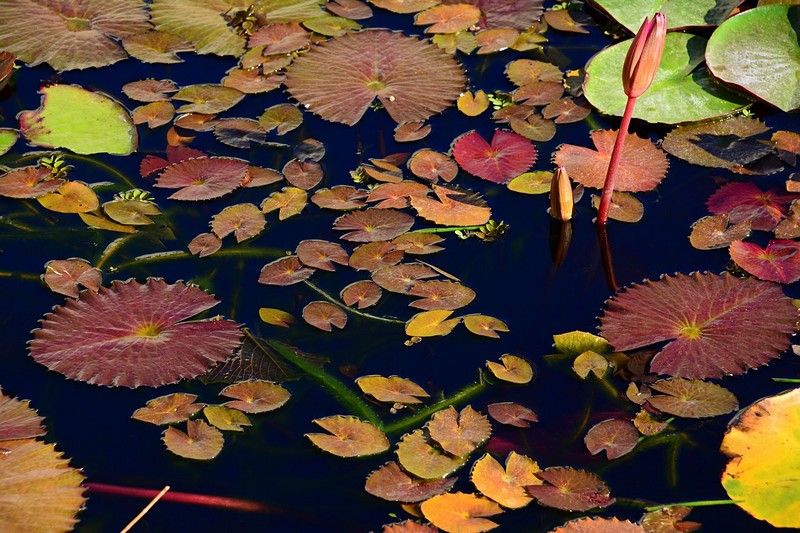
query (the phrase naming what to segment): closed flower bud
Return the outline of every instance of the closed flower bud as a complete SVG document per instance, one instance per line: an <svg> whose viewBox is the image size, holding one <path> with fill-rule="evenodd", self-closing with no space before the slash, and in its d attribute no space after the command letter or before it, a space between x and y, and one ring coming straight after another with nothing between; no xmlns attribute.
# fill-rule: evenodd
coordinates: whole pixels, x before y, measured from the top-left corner
<svg viewBox="0 0 800 533"><path fill-rule="evenodd" d="M573 192L567 172L564 167L558 167L551 180L550 199L550 215L563 222L569 221L573 217L574 209L574 201Z"/></svg>
<svg viewBox="0 0 800 533"><path fill-rule="evenodd" d="M622 77L624 92L628 97L636 98L642 95L651 85L659 66L667 33L666 24L666 17L661 13L657 13L651 21L646 17L627 53L622 72Z"/></svg>

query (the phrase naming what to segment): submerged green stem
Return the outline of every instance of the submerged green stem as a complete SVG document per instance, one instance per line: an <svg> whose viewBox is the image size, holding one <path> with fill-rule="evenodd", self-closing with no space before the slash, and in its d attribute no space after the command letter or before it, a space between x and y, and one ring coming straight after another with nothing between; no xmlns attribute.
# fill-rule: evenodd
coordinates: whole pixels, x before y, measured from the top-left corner
<svg viewBox="0 0 800 533"><path fill-rule="evenodd" d="M447 407L463 404L470 400L482 392L488 387L488 383L482 378L478 382L466 386L456 392L452 395L441 400L418 411L413 414L385 426L384 431L388 434L404 432L411 428L416 427L435 413Z"/></svg>
<svg viewBox="0 0 800 533"><path fill-rule="evenodd" d="M795 384L800 383L800 379L796 378L772 378L772 381L784 383L793 383Z"/></svg>
<svg viewBox="0 0 800 533"><path fill-rule="evenodd" d="M345 312L373 320L394 324L400 324L405 325L404 321L397 319L379 316L370 314L345 305L341 302L334 298L328 293L308 280L303 280L304 284L319 294L329 302L343 309Z"/></svg>
<svg viewBox="0 0 800 533"><path fill-rule="evenodd" d="M150 254L141 255L127 261L114 266L113 269L118 270L150 264L183 259L197 258L188 251L174 250L173 251L161 252ZM286 256L285 251L272 248L231 248L217 251L213 254L213 258L228 257L254 258L259 257L273 257L277 258Z"/></svg>
<svg viewBox="0 0 800 533"><path fill-rule="evenodd" d="M374 410L358 395L346 385L323 369L297 355L285 345L274 341L265 340L266 344L284 358L317 382L324 388L343 406L353 415L359 416L380 428L383 428L383 422ZM245 328L244 333L254 344L260 345L261 341L251 334L249 329Z"/></svg>
<svg viewBox="0 0 800 533"><path fill-rule="evenodd" d="M480 225L478 226L460 226L454 227L432 228L427 228L415 230L406 233L441 233L461 231L475 231L479 230L485 226Z"/></svg>
<svg viewBox="0 0 800 533"><path fill-rule="evenodd" d="M729 499L725 500L707 500L684 502L675 503L645 507L644 510L648 512L655 511L661 509L676 507L697 507L706 506L727 505L740 503L742 500L732 500Z"/></svg>
<svg viewBox="0 0 800 533"><path fill-rule="evenodd" d="M128 242L139 235L138 231L137 233L131 233L116 239L108 244L97 261L94 266L99 269L102 269L106 262Z"/></svg>

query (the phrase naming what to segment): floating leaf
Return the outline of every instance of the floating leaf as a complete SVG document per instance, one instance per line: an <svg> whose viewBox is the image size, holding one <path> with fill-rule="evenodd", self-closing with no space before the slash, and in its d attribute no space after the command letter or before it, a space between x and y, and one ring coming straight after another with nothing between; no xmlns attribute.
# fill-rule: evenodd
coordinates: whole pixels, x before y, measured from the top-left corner
<svg viewBox="0 0 800 533"><path fill-rule="evenodd" d="M407 233L396 238L391 241L395 248L408 254L417 255L424 255L439 252L445 248L435 245L444 241L444 238L432 233Z"/></svg>
<svg viewBox="0 0 800 533"><path fill-rule="evenodd" d="M489 404L487 408L489 415L499 423L525 428L530 427L530 422L538 422L538 417L534 411L522 405L511 402L500 402Z"/></svg>
<svg viewBox="0 0 800 533"><path fill-rule="evenodd" d="M199 2L192 0L154 0L150 5L151 21L157 30L178 36L192 43L199 54L210 54L240 56L244 50L244 39L235 33L233 29L222 15L233 5L228 1Z"/></svg>
<svg viewBox="0 0 800 533"><path fill-rule="evenodd" d="M453 156L461 167L469 173L495 183L506 183L529 169L537 158L537 150L527 139L513 132L496 129L490 145L477 131L472 131L462 135L455 140L452 147Z"/></svg>
<svg viewBox="0 0 800 533"><path fill-rule="evenodd" d="M175 115L175 107L169 102L160 102L160 101L137 107L132 113L132 119L134 124L147 124L149 128L153 129L169 123Z"/></svg>
<svg viewBox="0 0 800 533"><path fill-rule="evenodd" d="M253 204L249 203L228 206L212 218L211 225L212 231L221 239L233 232L238 243L248 239L253 238L260 234L266 224L263 214L259 208Z"/></svg>
<svg viewBox="0 0 800 533"><path fill-rule="evenodd" d="M482 28L512 28L523 31L528 29L539 20L543 12L543 0L442 0L443 4L457 4L461 3L474 5L480 8L482 16L478 26Z"/></svg>
<svg viewBox="0 0 800 533"><path fill-rule="evenodd" d="M664 394L651 396L648 400L649 404L660 411L686 418L702 418L722 415L734 410L739 406L736 397L726 389L718 385L702 381L678 378L673 378L650 383L650 388Z"/></svg>
<svg viewBox="0 0 800 533"><path fill-rule="evenodd" d="M194 403L198 395L182 393L173 393L146 401L146 406L138 409L134 412L131 418L152 424L161 425L172 424L185 421L204 408L207 405L203 403Z"/></svg>
<svg viewBox="0 0 800 533"><path fill-rule="evenodd" d="M327 16L303 20L303 26L316 33L327 36L341 36L349 31L361 29L361 25L354 21L347 18Z"/></svg>
<svg viewBox="0 0 800 533"><path fill-rule="evenodd" d="M674 376L692 378L721 377L725 374L741 374L750 368L764 364L779 356L790 344L788 336L794 331L796 312L789 298L784 296L779 285L750 278L742 279L727 274L719 275L694 273L690 275L663 276L658 282L647 281L640 285L635 285L615 295L608 303L608 308L601 320L601 333L618 350L629 350L672 339L651 361L651 371Z"/></svg>
<svg viewBox="0 0 800 533"><path fill-rule="evenodd" d="M605 507L614 503L615 499L611 497L608 489L604 482L593 473L568 467L550 467L536 474L545 484L527 486L525 490L541 504L563 510L584 512L597 507Z"/></svg>
<svg viewBox="0 0 800 533"><path fill-rule="evenodd" d="M585 29L582 23L576 20L574 16L577 13L566 9L559 9L557 10L549 10L544 13L543 18L546 23L551 27L557 30L561 31L586 34L591 33Z"/></svg>
<svg viewBox="0 0 800 533"><path fill-rule="evenodd" d="M387 160L371 158L369 160L372 165L362 165L359 169L368 176L380 182L397 183L401 182L403 178L402 169Z"/></svg>
<svg viewBox="0 0 800 533"><path fill-rule="evenodd" d="M175 454L185 458L199 460L210 460L216 457L222 449L224 442L224 437L218 429L201 420L193 421L188 419L186 433L174 427L167 428L164 432L162 438L168 450Z"/></svg>
<svg viewBox="0 0 800 533"><path fill-rule="evenodd" d="M308 239L300 242L296 249L296 253L299 260L305 265L310 267L328 271L335 271L333 264L348 265L348 256L346 251L338 244L327 241L316 239Z"/></svg>
<svg viewBox="0 0 800 533"><path fill-rule="evenodd" d="M539 485L543 482L534 473L541 471L537 462L524 455L511 451L507 457L505 468L490 455L486 454L474 464L471 473L471 480L477 489L483 494L505 507L514 509L523 507L532 501L524 486Z"/></svg>
<svg viewBox="0 0 800 533"><path fill-rule="evenodd" d="M519 87L536 82L561 82L563 75L556 65L541 61L529 59L519 59L509 63L506 68L505 73L511 82Z"/></svg>
<svg viewBox="0 0 800 533"><path fill-rule="evenodd" d="M463 92L457 101L457 107L464 115L472 117L477 116L484 112L489 106L489 101L488 97L484 91L480 90L474 94L470 91Z"/></svg>
<svg viewBox="0 0 800 533"><path fill-rule="evenodd" d="M131 82L124 85L121 90L131 99L143 102L147 102L166 101L170 99L170 94L176 92L178 89L174 81L168 80L157 80L150 78L148 79Z"/></svg>
<svg viewBox="0 0 800 533"><path fill-rule="evenodd" d="M40 89L41 104L38 109L19 113L18 118L22 135L32 144L49 148L65 148L79 154L89 154L108 153L118 155L127 155L136 150L138 139L136 129L127 110L115 100L103 94L92 92L75 85L50 85Z"/></svg>
<svg viewBox="0 0 800 533"><path fill-rule="evenodd" d="M312 161L302 162L294 158L283 167L282 172L285 178L291 185L304 190L310 190L317 186L321 181L323 177L323 170L320 164Z"/></svg>
<svg viewBox="0 0 800 533"><path fill-rule="evenodd" d="M111 219L118 223L125 225L150 225L155 223L149 216L156 216L161 215L161 211L156 204L151 201L145 201L138 199L116 199L102 204L103 212Z"/></svg>
<svg viewBox="0 0 800 533"><path fill-rule="evenodd" d="M615 183L615 191L647 191L655 188L666 175L668 164L666 154L650 141L629 132L620 157L620 164ZM615 140L618 132L611 130L596 130L591 133L592 140L597 150L571 145L562 145L553 157L554 165L566 167L570 177L576 182L588 187L602 189Z"/></svg>
<svg viewBox="0 0 800 533"><path fill-rule="evenodd" d="M87 213L96 210L99 206L99 199L93 189L80 182L65 182L56 192L37 197L37 201L44 207L52 211L63 213Z"/></svg>
<svg viewBox="0 0 800 533"><path fill-rule="evenodd" d="M737 505L756 518L765 520L775 527L800 528L800 501L795 481L800 464L800 440L796 431L800 417L800 389L795 388L780 394L761 399L739 412L729 424L728 430L722 441L721 451L731 458L722 474L722 484L730 498L736 501Z"/></svg>
<svg viewBox="0 0 800 533"><path fill-rule="evenodd" d="M308 197L306 191L293 187L285 187L279 192L275 192L262 202L261 208L264 213L269 213L275 210L279 211L278 217L281 221L301 213L307 204Z"/></svg>
<svg viewBox="0 0 800 533"><path fill-rule="evenodd" d="M481 31L476 35L476 44L480 47L476 53L479 55L498 52L512 47L519 37L519 32L512 28L495 28Z"/></svg>
<svg viewBox="0 0 800 533"><path fill-rule="evenodd" d="M352 416L344 416L338 415L312 420L318 425L330 433L309 433L305 435L318 447L327 452L340 457L358 457L380 453L389 449L389 441L381 430L375 426Z"/></svg>
<svg viewBox="0 0 800 533"><path fill-rule="evenodd" d="M727 214L729 223L736 224L746 221L750 221L752 229L770 231L788 214L789 207L792 201L797 198L796 194L783 192L776 187L765 192L753 183L743 183L731 182L719 188L707 201L707 205L710 212L718 215Z"/></svg>
<svg viewBox="0 0 800 533"><path fill-rule="evenodd" d="M415 152L409 160L407 164L409 169L415 175L428 181L435 182L440 178L447 182L452 181L456 176L458 172L458 166L450 157L445 154L428 149L422 149Z"/></svg>
<svg viewBox="0 0 800 533"><path fill-rule="evenodd" d="M225 195L240 187L249 169L248 162L240 159L224 157L198 157L184 160L168 167L160 174L155 184L156 187L181 189L168 197L171 199L196 201L217 198Z"/></svg>
<svg viewBox="0 0 800 533"><path fill-rule="evenodd" d="M611 219L617 220L622 222L633 223L639 222L642 218L644 213L644 206L641 201L631 194L625 192L613 191L608 216ZM592 195L592 207L599 209L600 197L596 195Z"/></svg>
<svg viewBox="0 0 800 533"><path fill-rule="evenodd" d="M53 291L74 298L78 298L78 287L82 286L97 293L102 283L102 272L98 269L92 267L90 263L82 259L75 258L63 260L50 260L45 265L45 271L42 277L43 282Z"/></svg>
<svg viewBox="0 0 800 533"><path fill-rule="evenodd" d="M610 348L607 340L602 337L587 332L579 331L573 331L566 333L553 335L554 345L557 350L565 354L576 356L586 351L594 351L601 354L608 352Z"/></svg>
<svg viewBox="0 0 800 533"><path fill-rule="evenodd" d="M788 284L800 280L800 243L792 240L773 240L769 241L767 248L761 248L758 244L736 240L731 243L729 249L731 257L742 269L760 279Z"/></svg>
<svg viewBox="0 0 800 533"><path fill-rule="evenodd" d="M433 496L449 491L455 483L457 479L425 480L418 480L414 479L404 472L395 461L391 461L371 473L366 479L365 490L372 495L389 501L418 502L429 499Z"/></svg>
<svg viewBox="0 0 800 533"><path fill-rule="evenodd" d="M431 524L421 524L412 520L403 520L405 521L384 525L382 533L436 533L440 530Z"/></svg>
<svg viewBox="0 0 800 533"><path fill-rule="evenodd" d="M325 8L332 13L340 17L343 17L355 20L360 20L367 19L372 17L372 9L365 3L360 0L333 0L326 3Z"/></svg>
<svg viewBox="0 0 800 533"><path fill-rule="evenodd" d="M179 282L170 285L159 279L150 279L145 283L113 281L110 288L101 288L98 293L83 291L77 300L68 300L64 306L58 306L41 321L41 328L34 330L34 338L29 344L29 351L34 360L69 378L100 385L136 387L141 386L157 386L196 376L206 371L212 363L226 360L240 344L239 324L228 319L185 321L190 317L209 309L218 303L216 299L199 288Z"/></svg>
<svg viewBox="0 0 800 533"><path fill-rule="evenodd" d="M297 22L287 22L283 23L273 23L265 25L248 37L248 47L251 48L259 46L264 46L264 55L270 55L285 54L306 48L310 45L311 34L307 31Z"/></svg>
<svg viewBox="0 0 800 533"><path fill-rule="evenodd" d="M346 214L338 218L334 223L333 228L337 230L352 230L341 236L341 239L358 242L368 242L389 240L402 234L409 230L414 225L414 217L395 210L370 208L365 210Z"/></svg>
<svg viewBox="0 0 800 533"><path fill-rule="evenodd" d="M451 457L431 445L427 440L422 430L416 430L403 436L397 446L396 451L399 463L405 470L418 477L426 480L444 478L462 466L466 462L466 457Z"/></svg>
<svg viewBox="0 0 800 533"><path fill-rule="evenodd" d="M442 0L370 0L372 4L395 13L413 13L424 10L439 4Z"/></svg>
<svg viewBox="0 0 800 533"><path fill-rule="evenodd" d="M508 189L512 191L527 194L541 194L548 193L550 190L553 173L548 171L535 171L523 173L512 180L507 184Z"/></svg>
<svg viewBox="0 0 800 533"><path fill-rule="evenodd" d="M287 70L286 86L290 94L309 110L327 120L352 125L359 121L376 96L396 123L421 121L449 107L464 88L464 76L458 64L438 48L412 37L385 30L367 30L336 37L312 49L307 53L297 58Z"/></svg>
<svg viewBox="0 0 800 533"><path fill-rule="evenodd" d="M0 390L0 442L21 439L29 439L44 435L46 433L42 425L43 417L38 416L36 410L29 407L29 401L6 396ZM2 524L2 519L0 519L0 524Z"/></svg>
<svg viewBox="0 0 800 533"><path fill-rule="evenodd" d="M410 206L409 199L417 197L423 197L430 193L430 189L423 184L409 181L400 181L393 183L384 183L372 189L367 197L367 202L378 202L375 206L376 208L385 209L389 208L400 209Z"/></svg>
<svg viewBox="0 0 800 533"><path fill-rule="evenodd" d="M584 439L587 448L593 456L605 450L608 461L622 456L632 451L638 442L640 436L638 431L630 420L618 419L608 419L596 424L589 429Z"/></svg>
<svg viewBox="0 0 800 533"><path fill-rule="evenodd" d="M440 445L444 451L456 456L465 456L475 450L477 446L488 439L491 434L491 426L486 416L467 406L459 413L451 405L449 408L437 411L426 425L430 437Z"/></svg>
<svg viewBox="0 0 800 533"><path fill-rule="evenodd" d="M46 167L38 167L30 166L10 170L0 177L0 195L15 198L33 198L56 192L65 182L63 179L50 179L51 175L50 169Z"/></svg>
<svg viewBox="0 0 800 533"><path fill-rule="evenodd" d="M259 74L259 69L244 70L239 68L235 68L230 70L222 81L223 86L229 88L234 89L247 94L256 94L268 92L281 86L285 80L285 75L274 73L266 75Z"/></svg>
<svg viewBox="0 0 800 533"><path fill-rule="evenodd" d="M281 310L273 308L259 308L259 316L262 321L269 324L284 327L290 327L295 321L294 317L291 314Z"/></svg>
<svg viewBox="0 0 800 533"><path fill-rule="evenodd" d="M667 507L652 511L644 514L640 522L645 531L651 533L669 533L693 531L700 528L702 525L696 522L681 522L691 511L692 507L680 506Z"/></svg>
<svg viewBox="0 0 800 533"><path fill-rule="evenodd" d="M213 121L213 130L215 138L222 143L236 148L247 149L256 144L264 144L266 141L266 132L257 121L245 118L222 118Z"/></svg>
<svg viewBox="0 0 800 533"><path fill-rule="evenodd" d="M359 377L355 382L365 395L367 394L379 401L407 404L417 404L421 403L420 397L426 398L430 396L424 389L412 381L408 379L395 376L385 377L376 375Z"/></svg>
<svg viewBox="0 0 800 533"><path fill-rule="evenodd" d="M417 121L415 122L408 122L403 124L399 124L395 129L394 138L397 142L411 142L425 138L431 132L432 126L421 121Z"/></svg>
<svg viewBox="0 0 800 533"><path fill-rule="evenodd" d="M62 457L62 453L55 450L55 445L28 438L1 442L5 454L0 458L3 474L0 478L0 530L12 532L33 531L71 531L77 523L76 515L84 507L86 499L83 495L85 488L82 484L84 477L80 470L69 466L68 461Z"/></svg>
<svg viewBox="0 0 800 533"><path fill-rule="evenodd" d="M572 520L557 528L551 530L551 533L655 533L657 530L650 530L626 520L620 520L616 518L587 517Z"/></svg>
<svg viewBox="0 0 800 533"><path fill-rule="evenodd" d="M334 326L340 329L344 328L347 322L347 314L339 307L328 302L322 301L315 301L308 304L303 308L302 315L304 320L309 324L322 330L330 332Z"/></svg>
<svg viewBox="0 0 800 533"><path fill-rule="evenodd" d="M748 100L716 83L705 68L696 69L703 61L707 41L702 37L682 32L668 32L659 68L649 90L638 98L633 117L647 122L672 124L698 121L726 115L746 105ZM622 73L624 61L633 39L630 39L606 48L594 56L587 65L584 92L589 102L603 113L621 116L626 104L626 97L622 84ZM685 105L690 100L693 105Z"/></svg>
<svg viewBox="0 0 800 533"><path fill-rule="evenodd" d="M452 5L440 5L429 8L416 14L413 21L415 25L432 25L425 29L425 33L455 33L466 30L477 23L481 17L481 11L475 6L463 3Z"/></svg>
<svg viewBox="0 0 800 533"><path fill-rule="evenodd" d="M524 384L530 382L533 378L534 373L530 363L519 357L509 354L505 354L500 357L500 363L492 361L487 361L486 365L495 377L504 381L519 384Z"/></svg>
<svg viewBox="0 0 800 533"><path fill-rule="evenodd" d="M237 399L225 403L224 407L248 413L260 413L274 410L285 404L290 397L289 391L280 385L272 382L261 380L250 380L235 383L226 387L220 392L221 396Z"/></svg>
<svg viewBox="0 0 800 533"><path fill-rule="evenodd" d="M351 306L356 304L359 309L365 308L375 304L379 300L382 295L382 291L378 285L371 281L367 280L362 280L348 285L342 291L340 296L347 306Z"/></svg>
<svg viewBox="0 0 800 533"><path fill-rule="evenodd" d="M328 189L320 189L315 192L311 199L312 202L322 208L341 210L359 209L366 204L361 200L367 197L367 191L350 186L339 185Z"/></svg>
<svg viewBox="0 0 800 533"><path fill-rule="evenodd" d="M204 383L221 382L228 384L251 380L284 381L297 378L297 370L277 352L282 351L288 352L297 357L304 359L311 365L320 366L326 360L303 352L292 346L254 336L246 330L245 340L236 354L225 362L216 366L200 378Z"/></svg>
<svg viewBox="0 0 800 533"><path fill-rule="evenodd" d="M587 350L576 357L573 363L572 367L574 371L581 379L585 379L591 371L598 379L603 379L609 367L609 361L601 355L591 350Z"/></svg>
<svg viewBox="0 0 800 533"><path fill-rule="evenodd" d="M705 250L728 247L732 241L745 239L751 232L751 222L747 220L733 225L729 225L729 218L727 214L722 215L710 216L704 217L692 224L692 231L690 235L690 242L694 248Z"/></svg>
<svg viewBox="0 0 800 533"><path fill-rule="evenodd" d="M278 104L266 109L264 113L258 117L259 122L264 129L268 132L275 130L278 135L283 135L299 127L303 120L302 112L294 105L286 103Z"/></svg>
<svg viewBox="0 0 800 533"><path fill-rule="evenodd" d="M422 298L411 302L408 306L420 309L430 310L443 309L457 309L465 306L471 302L475 296L475 292L471 289L457 282L443 281L419 281L409 288L408 294L412 296L421 296Z"/></svg>
<svg viewBox="0 0 800 533"><path fill-rule="evenodd" d="M307 279L314 273L314 269L304 267L296 256L290 256L267 263L262 269L258 281L268 285L278 285L283 286L295 284Z"/></svg>
<svg viewBox="0 0 800 533"><path fill-rule="evenodd" d="M474 315L468 315L463 317L463 321L466 328L472 333L483 336L493 338L500 338L498 332L508 332L509 328L505 323L498 319L490 316L476 314Z"/></svg>
<svg viewBox="0 0 800 533"><path fill-rule="evenodd" d="M137 229L135 227L121 224L115 222L103 214L98 215L90 213L79 213L78 215L85 224L89 227L99 229L111 231L116 231L126 233L136 233Z"/></svg>
<svg viewBox="0 0 800 533"><path fill-rule="evenodd" d="M394 292L405 294L418 280L435 277L438 275L432 268L422 264L401 264L399 265L383 267L375 271L372 276L373 281L384 289Z"/></svg>
<svg viewBox="0 0 800 533"><path fill-rule="evenodd" d="M491 216L491 209L483 205L477 205L473 198L461 191L457 191L444 187L432 185L434 192L437 196L438 200L431 199L423 196L411 196L410 203L420 216L437 224L448 226L458 226L481 225L487 223Z"/></svg>
<svg viewBox="0 0 800 533"><path fill-rule="evenodd" d="M212 114L226 111L242 100L245 94L236 89L216 84L199 84L186 86L182 88L172 96L173 100L186 101L191 103L184 105L177 109L177 113L195 113Z"/></svg>
<svg viewBox="0 0 800 533"><path fill-rule="evenodd" d="M387 266L395 265L401 261L404 256L404 252L396 249L395 245L390 242L382 241L377 241L358 246L354 251L349 260L349 266L357 270L366 270L371 272Z"/></svg>
<svg viewBox="0 0 800 533"><path fill-rule="evenodd" d="M794 73L800 71L800 45L797 41L797 8L786 5L765 5L738 14L723 22L714 32L709 40L705 58L709 69L716 78L727 84L749 93L787 112L800 107L800 84ZM763 28L769 28L770 38L764 39Z"/></svg>
<svg viewBox="0 0 800 533"><path fill-rule="evenodd" d="M130 56L144 63L161 63L166 64L183 62L177 54L179 52L189 52L194 51L194 47L176 35L164 33L159 31L150 30L125 37L122 45Z"/></svg>
<svg viewBox="0 0 800 533"><path fill-rule="evenodd" d="M451 310L431 310L416 314L405 324L405 333L411 337L420 337L441 336L449 334L453 329L462 320L459 318L447 319L454 312Z"/></svg>
<svg viewBox="0 0 800 533"><path fill-rule="evenodd" d="M57 71L107 66L127 57L117 40L144 31L149 28L147 11L143 2L136 0L123 0L110 5L70 1L41 3L30 0L14 0L3 3L0 13L0 49L13 53L31 66L46 62Z"/></svg>
<svg viewBox="0 0 800 533"><path fill-rule="evenodd" d="M470 533L477 533L491 530L498 526L498 524L483 517L496 515L502 513L502 509L493 501L474 494L457 492L455 493L447 493L432 497L421 504L420 508L425 517L434 525L444 531Z"/></svg>
<svg viewBox="0 0 800 533"><path fill-rule="evenodd" d="M204 408L203 413L210 424L219 429L225 431L243 431L242 426L250 426L252 425L248 417L239 410L223 406L208 405Z"/></svg>
<svg viewBox="0 0 800 533"><path fill-rule="evenodd" d="M202 233L193 238L188 245L188 248L191 253L200 257L204 257L213 254L221 248L222 242L220 238L213 233Z"/></svg>

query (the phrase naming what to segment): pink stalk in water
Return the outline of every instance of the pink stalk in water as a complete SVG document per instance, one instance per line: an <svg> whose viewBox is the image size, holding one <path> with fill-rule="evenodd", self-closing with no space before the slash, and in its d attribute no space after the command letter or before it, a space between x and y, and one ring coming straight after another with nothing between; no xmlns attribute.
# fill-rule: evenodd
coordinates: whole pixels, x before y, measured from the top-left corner
<svg viewBox="0 0 800 533"><path fill-rule="evenodd" d="M637 98L647 91L652 83L660 63L666 37L666 16L661 13L656 13L652 20L645 18L626 55L622 73L623 89L628 98L612 152L598 210L597 223L604 226L607 222L609 208L620 158Z"/></svg>

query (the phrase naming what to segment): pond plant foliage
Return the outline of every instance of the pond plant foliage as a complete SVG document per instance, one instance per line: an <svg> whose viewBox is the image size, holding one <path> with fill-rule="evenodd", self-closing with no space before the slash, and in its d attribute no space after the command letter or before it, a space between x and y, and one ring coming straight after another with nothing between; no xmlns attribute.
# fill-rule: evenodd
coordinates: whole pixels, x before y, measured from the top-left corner
<svg viewBox="0 0 800 533"><path fill-rule="evenodd" d="M796 487L800 407L796 388L768 396L743 409L727 385L792 352L798 317L794 283L800 280L800 184L792 170L800 153L800 132L770 127L770 121L800 109L800 7L788 2L675 0L657 14L653 3L598 0L547 4L541 0L168 0L80 1L8 0L0 3L0 70L5 98L41 80L39 108L4 113L0 139L0 223L4 249L67 230L86 244L74 254L3 266L0 282L38 283L52 291L52 305L31 328L26 363L90 385L136 389L172 385L167 394L154 393L131 414L130 439L158 439L145 424L160 426L164 460L209 463L235 445L237 454L259 453L243 443L268 426L296 433L295 447L345 463L351 492L365 490L387 521L363 526L387 532L479 532L523 522L554 531L691 531L700 525L686 518L692 507L727 502L773 527L800 527L800 493ZM549 346L492 350L526 321L503 308L486 308L475 278L429 258L480 241L483 254L514 230L493 202L512 196L553 215L550 239L555 269L569 252L575 218L590 218L599 203L598 235L609 292L595 334L566 324ZM150 497L154 491L104 485L104 474L70 463L47 437L46 422L0 378L0 530L67 531L79 524L88 492ZM671 157L699 172L711 167L727 175L707 200L708 214L683 230L696 250L728 250L730 263L711 272L685 271L618 285L609 243L621 222L647 221L646 192L687 176L670 175ZM603 480L636 454L669 448L671 470L677 470L677 449L714 417L732 417L716 456L731 458L718 483L731 499L674 504ZM486 354L474 381L442 387L420 367L415 380L397 373L388 357L385 375L333 361L343 334L371 327L409 354L431 349L456 376L460 356L446 346L476 346ZM586 412L568 424L576 454L605 457L552 463L526 442L550 405L526 405L540 369L569 376L574 388L606 391L614 412ZM95 89L74 71L117 68L115 63L177 67L192 54L205 65L187 80L146 77ZM270 514L270 503L167 492L165 499ZM609 45L568 71L570 50L549 44L565 37L578 44L587 33ZM355 132L355 164L343 169L328 148ZM583 125L580 142L549 144L567 124ZM294 408L309 384L323 392L326 404ZM243 293L257 291L257 309L237 308ZM220 267L237 263L234 286L220 279ZM505 80L485 80L484 69L502 69ZM369 332L354 349L370 350ZM524 282L499 276L494 286ZM179 486L179 478L152 481Z"/></svg>

